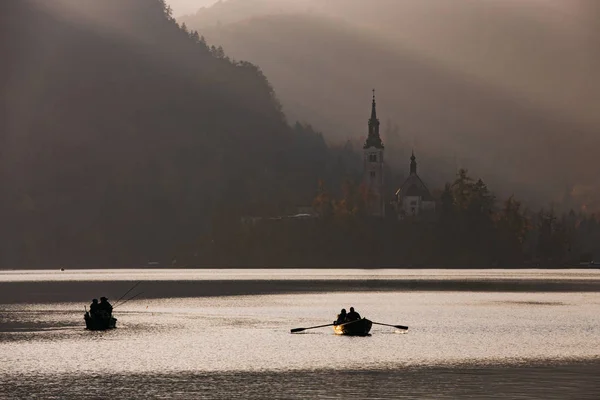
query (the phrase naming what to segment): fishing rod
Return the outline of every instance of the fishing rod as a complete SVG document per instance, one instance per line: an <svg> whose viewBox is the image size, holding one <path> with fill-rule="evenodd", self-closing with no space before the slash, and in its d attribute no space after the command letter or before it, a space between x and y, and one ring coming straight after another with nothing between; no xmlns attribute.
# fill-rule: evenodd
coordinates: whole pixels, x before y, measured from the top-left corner
<svg viewBox="0 0 600 400"><path fill-rule="evenodd" d="M145 292L141 292L137 294L121 303L113 307L113 311L117 306L120 306L134 299L144 293Z"/></svg>
<svg viewBox="0 0 600 400"><path fill-rule="evenodd" d="M120 301L129 293L143 281L139 281L115 302L115 306L112 308L116 307L118 302Z"/></svg>

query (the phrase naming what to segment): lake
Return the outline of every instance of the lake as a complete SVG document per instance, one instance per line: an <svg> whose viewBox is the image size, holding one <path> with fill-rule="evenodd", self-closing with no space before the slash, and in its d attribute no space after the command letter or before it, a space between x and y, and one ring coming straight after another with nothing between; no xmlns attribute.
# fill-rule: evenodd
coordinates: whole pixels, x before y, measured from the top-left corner
<svg viewBox="0 0 600 400"><path fill-rule="evenodd" d="M346 398L502 398L597 398L600 388L600 270L69 270L62 271L0 271L0 398L140 398ZM371 337L355 338L334 336L331 326L290 335L290 329L331 323L341 308L352 306L372 321L410 326L408 332L374 324ZM106 295L114 302L136 283L142 281L126 298L143 291L143 295L115 309L119 328L105 332L84 331L83 313L91 298Z"/></svg>

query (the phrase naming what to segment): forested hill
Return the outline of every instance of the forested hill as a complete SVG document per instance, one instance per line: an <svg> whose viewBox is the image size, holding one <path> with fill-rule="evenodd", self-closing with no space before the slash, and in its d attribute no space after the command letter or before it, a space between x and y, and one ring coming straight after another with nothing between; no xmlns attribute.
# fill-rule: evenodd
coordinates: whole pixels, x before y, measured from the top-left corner
<svg viewBox="0 0 600 400"><path fill-rule="evenodd" d="M298 125L295 130L288 126L270 84L255 65L230 61L219 49L211 49L196 35L178 27L162 0L19 0L0 3L0 95L0 170L0 267L68 265L141 265L151 259L168 257L206 231L215 215L239 216L245 213L274 212L311 199L327 148L319 135ZM305 150L310 152L313 163L301 169Z"/></svg>
<svg viewBox="0 0 600 400"><path fill-rule="evenodd" d="M587 210L600 210L600 183L593 167L600 140L600 120L594 106L600 98L600 87L593 72L600 67L597 17L599 2L592 0L575 0L563 3L537 0L514 0L492 1L460 0L445 2L413 0L296 0L225 0L181 19L192 28L201 29L209 42L222 45L231 56L248 60L261 66L276 90L289 117L310 120L332 141L362 134L364 101L363 94L375 86L378 90L378 108L384 132L397 125L397 137L385 137L387 162L406 169L407 154L414 147L419 155L420 169L429 183L436 173L453 172L457 166L476 171L503 195L514 193L532 206L565 203L567 208L587 205Z"/></svg>

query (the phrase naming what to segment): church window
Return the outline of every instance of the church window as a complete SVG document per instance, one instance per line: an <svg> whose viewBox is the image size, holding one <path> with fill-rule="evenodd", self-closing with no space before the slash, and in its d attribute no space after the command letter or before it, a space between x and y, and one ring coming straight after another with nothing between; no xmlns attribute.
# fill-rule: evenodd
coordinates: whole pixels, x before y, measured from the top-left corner
<svg viewBox="0 0 600 400"><path fill-rule="evenodd" d="M369 162L377 162L377 155L375 154L370 154L369 157Z"/></svg>
<svg viewBox="0 0 600 400"><path fill-rule="evenodd" d="M370 176L371 178L375 178L376 174L376 172L374 171L370 171Z"/></svg>

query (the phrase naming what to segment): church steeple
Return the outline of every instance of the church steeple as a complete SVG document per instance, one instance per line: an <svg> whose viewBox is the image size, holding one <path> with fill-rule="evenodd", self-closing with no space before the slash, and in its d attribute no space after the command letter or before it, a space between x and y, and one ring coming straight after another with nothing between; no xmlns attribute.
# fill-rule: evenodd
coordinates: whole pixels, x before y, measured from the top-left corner
<svg viewBox="0 0 600 400"><path fill-rule="evenodd" d="M380 137L379 131L380 123L377 117L375 93L375 89L373 89L373 97L372 104L371 117L368 122L369 131L368 132L368 136L364 146L365 149L372 147L383 149L383 144Z"/></svg>
<svg viewBox="0 0 600 400"><path fill-rule="evenodd" d="M371 114L370 122L372 121L376 121L378 122L376 111L376 104L375 93L375 89L373 89L372 109Z"/></svg>
<svg viewBox="0 0 600 400"><path fill-rule="evenodd" d="M410 175L416 175L417 173L417 167L416 158L414 154L414 149L411 156L410 171Z"/></svg>

